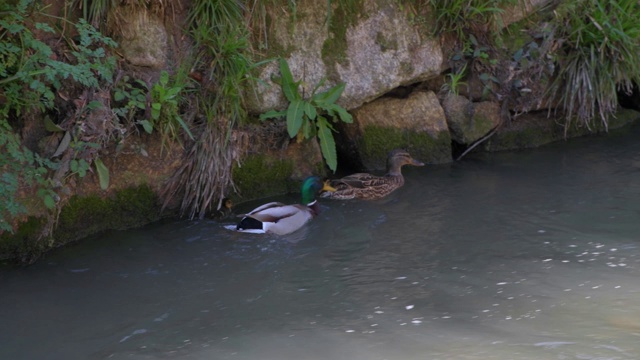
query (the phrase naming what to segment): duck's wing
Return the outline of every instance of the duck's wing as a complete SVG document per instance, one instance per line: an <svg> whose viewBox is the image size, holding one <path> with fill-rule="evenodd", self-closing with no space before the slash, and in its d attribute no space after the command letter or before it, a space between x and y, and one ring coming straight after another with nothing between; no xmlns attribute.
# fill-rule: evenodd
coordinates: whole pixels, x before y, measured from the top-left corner
<svg viewBox="0 0 640 360"><path fill-rule="evenodd" d="M336 188L340 191L340 188L345 186L355 188L361 189L375 187L383 185L388 183L388 179L384 177L377 176L366 173L356 173L337 180Z"/></svg>
<svg viewBox="0 0 640 360"><path fill-rule="evenodd" d="M273 202L261 206L255 209L246 215L262 222L277 222L292 216L299 212L300 208L295 205L286 205L282 203L277 202Z"/></svg>
<svg viewBox="0 0 640 360"><path fill-rule="evenodd" d="M275 208L279 207L286 206L284 203L278 202L272 202L270 203L264 204L254 209L248 213L244 214L239 214L238 217L243 217L257 213L264 211L271 208Z"/></svg>
<svg viewBox="0 0 640 360"><path fill-rule="evenodd" d="M299 205L288 205L285 210L289 210L286 216L280 218L276 221L272 222L263 222L264 231L279 235L285 235L293 232L304 226L313 217L313 213L307 206Z"/></svg>

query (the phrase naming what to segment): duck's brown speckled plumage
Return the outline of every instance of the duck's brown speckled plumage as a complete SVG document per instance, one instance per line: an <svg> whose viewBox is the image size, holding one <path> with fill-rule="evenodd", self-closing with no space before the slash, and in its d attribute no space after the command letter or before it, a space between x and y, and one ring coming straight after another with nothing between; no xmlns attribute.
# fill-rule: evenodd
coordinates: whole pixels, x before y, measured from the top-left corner
<svg viewBox="0 0 640 360"><path fill-rule="evenodd" d="M387 173L382 176L377 176L367 173L358 173L347 176L340 179L332 180L329 184L337 190L335 192L323 193L321 197L341 200L358 199L373 200L382 198L404 185L404 178L401 172L402 165L424 166L423 163L412 158L408 151L397 149L389 152L387 163Z"/></svg>
<svg viewBox="0 0 640 360"><path fill-rule="evenodd" d="M214 212L211 215L212 218L220 220L230 218L232 214L232 209L233 205L232 201L228 198L224 198L220 207Z"/></svg>

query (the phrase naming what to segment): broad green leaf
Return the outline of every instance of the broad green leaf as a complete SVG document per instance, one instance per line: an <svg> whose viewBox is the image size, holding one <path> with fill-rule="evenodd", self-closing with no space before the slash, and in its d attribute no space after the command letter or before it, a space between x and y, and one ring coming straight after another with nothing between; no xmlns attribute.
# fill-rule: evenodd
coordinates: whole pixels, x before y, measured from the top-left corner
<svg viewBox="0 0 640 360"><path fill-rule="evenodd" d="M317 115L317 111L315 107L310 103L309 102L305 102L304 107L304 111L307 117L311 120L315 120Z"/></svg>
<svg viewBox="0 0 640 360"><path fill-rule="evenodd" d="M151 134L153 130L153 125L147 120L142 120L138 121L138 124L142 125L144 129L147 133Z"/></svg>
<svg viewBox="0 0 640 360"><path fill-rule="evenodd" d="M338 116L343 122L348 123L352 123L353 119L351 115L342 107L336 104L331 105L331 110L338 114Z"/></svg>
<svg viewBox="0 0 640 360"><path fill-rule="evenodd" d="M94 161L98 175L100 186L102 190L106 190L108 188L109 184L109 171L100 158L96 158Z"/></svg>
<svg viewBox="0 0 640 360"><path fill-rule="evenodd" d="M66 132L61 141L56 151L52 157L56 157L60 155L68 148L70 144L71 138L70 132Z"/></svg>
<svg viewBox="0 0 640 360"><path fill-rule="evenodd" d="M99 144L94 142L84 142L83 144L84 146L96 149L100 149L103 147Z"/></svg>
<svg viewBox="0 0 640 360"><path fill-rule="evenodd" d="M318 89L323 86L326 80L327 79L323 77L314 88L311 95L315 95Z"/></svg>
<svg viewBox="0 0 640 360"><path fill-rule="evenodd" d="M120 101L124 99L125 97L125 93L122 91L116 91L114 94L114 100L116 101Z"/></svg>
<svg viewBox="0 0 640 360"><path fill-rule="evenodd" d="M337 158L335 142L333 135L326 119L320 116L317 120L317 125L318 131L317 135L319 140L322 153L329 168L335 173L337 166Z"/></svg>
<svg viewBox="0 0 640 360"><path fill-rule="evenodd" d="M304 112L303 111L303 107L305 102L301 100L295 100L290 103L287 112L287 129L290 136L292 138L296 136L302 124Z"/></svg>
<svg viewBox="0 0 640 360"><path fill-rule="evenodd" d="M268 119L275 118L285 117L287 113L284 111L283 111L270 110L265 113L260 115L259 118L260 120L264 120Z"/></svg>
<svg viewBox="0 0 640 360"><path fill-rule="evenodd" d="M78 161L76 159L72 159L70 162L70 168L72 172L77 172L78 170Z"/></svg>
<svg viewBox="0 0 640 360"><path fill-rule="evenodd" d="M87 109L91 110L103 107L102 103L96 100L93 100L87 104Z"/></svg>
<svg viewBox="0 0 640 360"><path fill-rule="evenodd" d="M167 71L163 70L161 73L159 80L159 84L163 86L164 86L168 83L169 77L169 75Z"/></svg>
<svg viewBox="0 0 640 360"><path fill-rule="evenodd" d="M54 123L53 122L49 116L45 116L44 121L45 128L47 131L54 132L61 132L65 130L61 128L61 127Z"/></svg>
<svg viewBox="0 0 640 360"><path fill-rule="evenodd" d="M313 100L321 107L325 108L335 103L345 89L345 84L343 83L333 87L324 92L317 94L313 96Z"/></svg>
<svg viewBox="0 0 640 360"><path fill-rule="evenodd" d="M54 198L49 194L48 194L44 196L43 199L45 206L49 209L54 209L56 204Z"/></svg>
<svg viewBox="0 0 640 360"><path fill-rule="evenodd" d="M82 178L84 178L86 176L86 172L89 168L89 164L84 159L80 159L78 162L78 175Z"/></svg>
<svg viewBox="0 0 640 360"><path fill-rule="evenodd" d="M171 99L175 97L181 91L181 87L172 87L167 90L164 96L165 99Z"/></svg>
<svg viewBox="0 0 640 360"><path fill-rule="evenodd" d="M162 105L159 103L152 103L151 106L151 111L152 119L157 120L159 119L160 115L161 112L160 112Z"/></svg>
<svg viewBox="0 0 640 360"><path fill-rule="evenodd" d="M139 101L135 103L135 106L140 109L142 110L146 110L146 104L144 100L140 101L139 99Z"/></svg>
<svg viewBox="0 0 640 360"><path fill-rule="evenodd" d="M299 83L294 81L293 76L285 59L281 58L280 60L281 82L281 86L284 94L288 101L291 102L302 99L298 91L298 87Z"/></svg>

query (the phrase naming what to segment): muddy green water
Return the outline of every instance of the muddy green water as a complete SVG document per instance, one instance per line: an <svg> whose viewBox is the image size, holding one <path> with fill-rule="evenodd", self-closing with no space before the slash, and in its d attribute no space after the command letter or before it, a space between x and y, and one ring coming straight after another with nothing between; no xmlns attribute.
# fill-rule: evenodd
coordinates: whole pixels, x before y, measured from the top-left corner
<svg viewBox="0 0 640 360"><path fill-rule="evenodd" d="M640 360L640 127L629 132L576 140L528 151L471 155L454 164L405 169L406 185L384 201L322 201L324 212L301 231L281 238L229 232L217 221L180 221L157 224L136 230L106 233L50 254L30 268L0 271L0 359L165 359L312 360L337 359L370 360L457 359L490 360L591 359ZM287 202L298 201L295 195L275 198ZM239 212L251 209L258 202L239 206Z"/></svg>

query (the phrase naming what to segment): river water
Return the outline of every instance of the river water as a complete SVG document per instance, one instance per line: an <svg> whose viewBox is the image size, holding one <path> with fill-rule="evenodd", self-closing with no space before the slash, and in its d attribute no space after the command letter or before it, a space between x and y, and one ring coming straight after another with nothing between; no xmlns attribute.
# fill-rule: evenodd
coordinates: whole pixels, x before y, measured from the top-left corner
<svg viewBox="0 0 640 360"><path fill-rule="evenodd" d="M0 359L160 359L317 360L326 359L379 360L448 359L474 360L607 359L640 359L640 126L627 133L614 131L608 136L576 139L533 150L487 154L473 154L456 163L405 169L406 185L381 202L322 200L323 212L302 230L285 237L233 233L223 228L227 221L170 221L134 230L109 232L53 252L31 267L0 271ZM239 205L237 212L248 211L259 202ZM286 202L297 202L297 195L275 197Z"/></svg>

